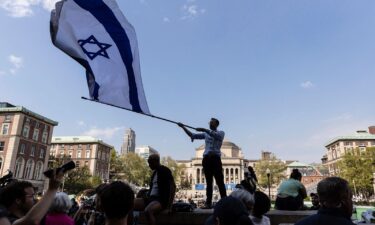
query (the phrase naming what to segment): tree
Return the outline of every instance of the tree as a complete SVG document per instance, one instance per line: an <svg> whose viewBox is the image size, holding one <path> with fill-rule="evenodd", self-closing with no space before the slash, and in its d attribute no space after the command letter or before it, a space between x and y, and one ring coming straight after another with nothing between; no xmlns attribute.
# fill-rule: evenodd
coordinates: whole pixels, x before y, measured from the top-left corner
<svg viewBox="0 0 375 225"><path fill-rule="evenodd" d="M169 156L165 157L164 156L161 160L161 164L169 168L171 171L175 181L175 183L180 183L183 170L183 166L178 165L176 161L172 158Z"/></svg>
<svg viewBox="0 0 375 225"><path fill-rule="evenodd" d="M86 189L93 188L96 186L91 182L92 177L89 169L87 166L83 166L85 167L76 168L73 170L68 172L64 179L64 191L68 193L71 193L76 194Z"/></svg>
<svg viewBox="0 0 375 225"><path fill-rule="evenodd" d="M361 150L357 148L350 151L346 153L338 163L339 176L349 181L350 186L355 193L353 194L358 194L362 196L367 200L369 196L373 195L373 185L372 180L374 171L375 171L373 163L375 162L375 147L369 147L364 150Z"/></svg>
<svg viewBox="0 0 375 225"><path fill-rule="evenodd" d="M268 159L263 159L259 161L255 164L255 171L257 176L258 182L259 185L264 188L268 187L268 180L266 172L267 168L270 170L270 181L271 185L279 185L282 180L286 178L285 173L286 168L286 164L273 155Z"/></svg>
<svg viewBox="0 0 375 225"><path fill-rule="evenodd" d="M134 153L130 152L122 156L118 156L114 150L111 153L110 172L111 170L111 179L116 179L125 180L130 183L134 184L138 186L143 186L148 185L151 174L151 172L145 159L141 157Z"/></svg>

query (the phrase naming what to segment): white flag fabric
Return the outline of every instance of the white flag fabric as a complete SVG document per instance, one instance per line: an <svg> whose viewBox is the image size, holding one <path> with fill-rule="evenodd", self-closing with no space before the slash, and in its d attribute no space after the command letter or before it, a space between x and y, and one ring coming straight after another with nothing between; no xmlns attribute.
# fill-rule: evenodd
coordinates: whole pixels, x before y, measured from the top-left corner
<svg viewBox="0 0 375 225"><path fill-rule="evenodd" d="M70 56L85 67L88 86L91 99L101 102L129 109L140 113L150 114L144 93L141 76L139 56L137 40L135 31L133 27L127 20L120 10L115 0L63 0L56 3L56 8L52 11L50 27L52 41L55 46Z"/></svg>

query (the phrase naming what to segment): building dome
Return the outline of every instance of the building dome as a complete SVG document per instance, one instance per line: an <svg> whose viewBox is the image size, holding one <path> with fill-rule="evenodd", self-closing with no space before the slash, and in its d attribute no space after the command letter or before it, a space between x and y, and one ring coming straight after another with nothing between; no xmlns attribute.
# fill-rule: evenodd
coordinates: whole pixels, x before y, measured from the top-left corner
<svg viewBox="0 0 375 225"><path fill-rule="evenodd" d="M222 157L242 157L242 153L241 148L236 145L236 144L232 142L227 139L224 139L221 148ZM205 148L205 144L203 144L196 149L196 157L201 158L203 157L203 153Z"/></svg>

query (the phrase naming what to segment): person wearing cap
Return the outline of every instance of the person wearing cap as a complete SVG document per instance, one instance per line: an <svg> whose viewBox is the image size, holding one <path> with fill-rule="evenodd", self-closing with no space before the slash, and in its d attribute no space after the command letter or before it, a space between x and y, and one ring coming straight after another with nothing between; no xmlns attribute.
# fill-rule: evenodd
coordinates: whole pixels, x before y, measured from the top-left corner
<svg viewBox="0 0 375 225"><path fill-rule="evenodd" d="M320 207L319 198L317 194L315 193L311 193L310 196L312 204L312 207L311 205L310 210L318 210Z"/></svg>
<svg viewBox="0 0 375 225"><path fill-rule="evenodd" d="M205 225L254 225L249 217L248 211L243 203L238 199L234 197L230 196L222 198L217 204L216 203L214 208L213 215L207 218Z"/></svg>
<svg viewBox="0 0 375 225"><path fill-rule="evenodd" d="M214 176L219 190L221 198L226 197L226 191L224 181L223 171L221 159L221 153L220 149L224 138L225 132L217 130L219 124L219 120L215 118L211 118L209 125L210 129L202 128L196 128L196 132L197 131L202 133L193 133L188 130L183 123L178 123L178 127L179 125L191 139L193 141L196 139L205 139L205 150L203 154L203 158L202 163L205 176L207 184L206 193L206 202L204 208L212 208L213 179Z"/></svg>

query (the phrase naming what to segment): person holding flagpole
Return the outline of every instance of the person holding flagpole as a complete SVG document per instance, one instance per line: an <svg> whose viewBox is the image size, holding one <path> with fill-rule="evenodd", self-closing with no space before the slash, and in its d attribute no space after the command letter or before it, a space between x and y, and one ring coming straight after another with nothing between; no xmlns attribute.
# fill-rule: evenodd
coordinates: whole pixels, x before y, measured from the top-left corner
<svg viewBox="0 0 375 225"><path fill-rule="evenodd" d="M191 139L193 141L196 139L205 139L205 150L203 154L203 158L202 163L207 184L206 191L206 202L204 208L212 208L213 179L214 176L218 186L221 198L226 197L226 192L223 173L221 158L221 153L220 149L224 138L225 133L217 129L219 125L219 120L215 118L211 118L209 125L210 129L202 128L196 128L196 132L197 131L202 133L193 133L186 128L184 124L178 122L178 126L182 128L185 132Z"/></svg>

